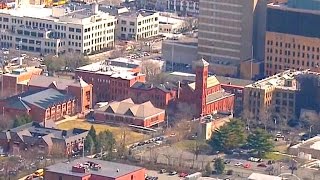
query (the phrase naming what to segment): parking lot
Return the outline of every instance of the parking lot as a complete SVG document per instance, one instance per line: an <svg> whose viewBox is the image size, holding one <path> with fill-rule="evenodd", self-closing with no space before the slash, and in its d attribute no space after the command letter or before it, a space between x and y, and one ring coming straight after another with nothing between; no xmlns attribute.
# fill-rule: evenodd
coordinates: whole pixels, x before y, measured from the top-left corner
<svg viewBox="0 0 320 180"><path fill-rule="evenodd" d="M158 177L158 180L178 180L183 179L178 176L179 175L174 175L172 176L167 173L160 174L159 172L151 170L148 170L147 173L148 176L157 177Z"/></svg>

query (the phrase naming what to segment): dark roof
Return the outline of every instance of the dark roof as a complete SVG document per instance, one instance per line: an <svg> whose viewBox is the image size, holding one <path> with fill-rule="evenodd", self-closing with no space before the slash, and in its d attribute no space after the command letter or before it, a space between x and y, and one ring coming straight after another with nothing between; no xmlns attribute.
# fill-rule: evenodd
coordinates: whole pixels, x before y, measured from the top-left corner
<svg viewBox="0 0 320 180"><path fill-rule="evenodd" d="M171 82L167 82L163 84L154 84L150 83L136 82L137 83L133 84L131 88L143 90L145 90L158 89L167 93L168 93L177 88L177 86Z"/></svg>
<svg viewBox="0 0 320 180"><path fill-rule="evenodd" d="M29 104L30 104L34 105L43 109L46 109L51 106L58 103L62 103L75 98L73 96L69 94L63 94L57 90L56 89L48 88L49 89L33 90L27 91L18 95L10 97L4 100L6 103L6 107L8 107L16 109L25 110L30 109Z"/></svg>
<svg viewBox="0 0 320 180"><path fill-rule="evenodd" d="M44 109L48 109L47 108L52 106L52 105L65 102L74 98L75 97L69 94L63 94L57 90L50 88L30 95L29 96L21 97L21 100L25 102L26 103L34 105Z"/></svg>
<svg viewBox="0 0 320 180"><path fill-rule="evenodd" d="M8 139L6 140L20 138L20 140L25 142L28 143L32 143L34 144L40 141L45 141L48 145L52 144L53 139L57 140L64 141L68 143L77 139L83 138L87 136L88 130L80 129L76 128L68 130L62 130L49 127L44 127L42 123L33 122L21 126L0 132L0 139Z"/></svg>
<svg viewBox="0 0 320 180"><path fill-rule="evenodd" d="M95 159L85 158L81 158L72 161L69 163L65 163L63 162L59 163L46 167L46 171L48 172L52 172L62 174L79 177L82 177L89 174L105 177L112 178L116 179L117 178L128 174L139 170L145 169L141 167L124 164L117 163L108 161L104 161ZM82 173L72 172L72 166L78 165L79 164L83 164L87 162L93 162L97 164L100 164L101 167L102 168L96 171L92 170L93 171L87 171L86 173ZM119 170L119 172L116 171Z"/></svg>
<svg viewBox="0 0 320 180"><path fill-rule="evenodd" d="M320 14L315 14L308 12L304 12L296 11L295 9L291 9L283 8L282 9L269 7L267 11L267 31L294 35L309 37L316 37L316 38L320 37Z"/></svg>

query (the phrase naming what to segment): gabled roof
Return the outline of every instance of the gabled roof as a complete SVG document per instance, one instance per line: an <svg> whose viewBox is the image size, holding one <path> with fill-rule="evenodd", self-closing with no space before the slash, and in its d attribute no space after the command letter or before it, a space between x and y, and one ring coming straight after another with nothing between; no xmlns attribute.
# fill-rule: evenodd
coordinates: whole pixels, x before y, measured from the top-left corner
<svg viewBox="0 0 320 180"><path fill-rule="evenodd" d="M21 98L23 102L27 103L25 104L30 104L34 105L43 109L47 109L47 108L52 106L52 105L65 102L74 98L75 97L69 94L63 94L57 90L53 89L49 88L51 89L47 89Z"/></svg>
<svg viewBox="0 0 320 180"><path fill-rule="evenodd" d="M84 87L89 85L81 78L75 79L65 79L57 77L46 76L40 75L33 75L30 80L29 82L29 86L31 86L47 88L49 87L58 89L59 90L66 90L68 86Z"/></svg>
<svg viewBox="0 0 320 180"><path fill-rule="evenodd" d="M119 102L112 102L105 106L98 109L96 110L99 112L105 112L115 114L131 116L135 117L144 118L163 112L165 111L163 109L155 108L150 101L140 104L134 104L132 100L130 98Z"/></svg>
<svg viewBox="0 0 320 180"><path fill-rule="evenodd" d="M217 76L211 76L207 78L207 88L211 88L212 87L220 84L220 83L216 77ZM195 82L189 84L188 85L191 89L192 90L194 91L195 89Z"/></svg>

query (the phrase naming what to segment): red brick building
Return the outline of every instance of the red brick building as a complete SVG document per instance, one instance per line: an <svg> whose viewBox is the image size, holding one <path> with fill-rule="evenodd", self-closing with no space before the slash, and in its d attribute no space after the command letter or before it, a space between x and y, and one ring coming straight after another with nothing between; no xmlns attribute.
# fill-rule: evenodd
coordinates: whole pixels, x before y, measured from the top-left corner
<svg viewBox="0 0 320 180"><path fill-rule="evenodd" d="M42 73L42 69L33 67L30 67L26 68L22 68L13 70L11 73L4 74L2 75L1 88L1 97L8 97L19 94L27 90L27 84L30 79L32 75L39 75Z"/></svg>
<svg viewBox="0 0 320 180"><path fill-rule="evenodd" d="M58 121L65 115L74 115L76 112L76 100L74 96L69 94L64 94L55 89L50 88L48 89L42 90L28 91L15 96L10 97L6 99L0 101L0 109L2 109L2 113L9 116L13 117L27 115L31 117L33 121L40 122L44 122L44 123L48 120Z"/></svg>
<svg viewBox="0 0 320 180"><path fill-rule="evenodd" d="M76 112L81 113L83 113L87 111L92 108L92 86L91 84L87 84L82 78L70 79L63 79L58 77L54 77L37 75L33 75L28 83L28 90L38 90L50 88L56 89L62 93L66 94L68 93L73 95L76 99Z"/></svg>
<svg viewBox="0 0 320 180"><path fill-rule="evenodd" d="M220 83L215 76L208 77L208 69L209 63L202 59L195 63L196 67L196 78L194 83L186 83L181 87L180 100L191 104L195 104L197 108L196 110L198 116L202 116L210 114L215 111L233 112L234 104L234 94L228 93L223 90Z"/></svg>
<svg viewBox="0 0 320 180"><path fill-rule="evenodd" d="M138 65L128 63L124 64L113 64L108 61L102 61L78 68L75 72L75 77L82 77L84 81L93 85L93 103L95 103L103 101L122 100L130 97L129 94L130 87L137 82L145 82L145 75L140 73L140 69Z"/></svg>
<svg viewBox="0 0 320 180"><path fill-rule="evenodd" d="M137 103L142 103L148 101L149 101L155 106L159 108L163 108L163 109L167 107L169 103L173 102L178 98L179 90L178 92L179 87L174 84L170 82L167 82L163 84L155 84L147 83L137 82L131 86L129 93L129 95L134 102Z"/></svg>
<svg viewBox="0 0 320 180"><path fill-rule="evenodd" d="M105 106L99 108L94 111L94 117L96 122L100 122L104 123L106 122L110 122L118 124L123 123L130 124L138 126L149 127L156 125L164 121L165 117L165 110L154 107L150 101L145 102L141 104L135 104L131 99L127 99L119 102L116 101L112 102Z"/></svg>
<svg viewBox="0 0 320 180"><path fill-rule="evenodd" d="M45 168L44 179L53 180L141 180L145 179L145 175L146 171L145 168L123 164L112 162L86 158L82 158L80 159L76 159L68 163L64 163L64 162L49 166Z"/></svg>
<svg viewBox="0 0 320 180"><path fill-rule="evenodd" d="M37 155L42 154L44 155L52 153L55 151L63 152L61 155L70 155L82 152L82 145L88 133L88 130L78 129L62 130L56 129L55 125L51 120L46 123L38 123L34 122L23 125L19 127L14 128L0 132L0 145L3 150L11 154L20 155L26 152L31 153L33 152Z"/></svg>

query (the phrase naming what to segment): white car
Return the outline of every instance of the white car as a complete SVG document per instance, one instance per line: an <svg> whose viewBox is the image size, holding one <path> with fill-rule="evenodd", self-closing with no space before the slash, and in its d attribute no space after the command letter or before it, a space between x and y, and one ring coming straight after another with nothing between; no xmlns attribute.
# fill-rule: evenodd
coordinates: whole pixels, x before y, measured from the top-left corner
<svg viewBox="0 0 320 180"><path fill-rule="evenodd" d="M243 165L243 163L239 162L238 162L234 165L238 167Z"/></svg>
<svg viewBox="0 0 320 180"><path fill-rule="evenodd" d="M261 162L261 159L252 157L251 156L248 160L252 162Z"/></svg>

